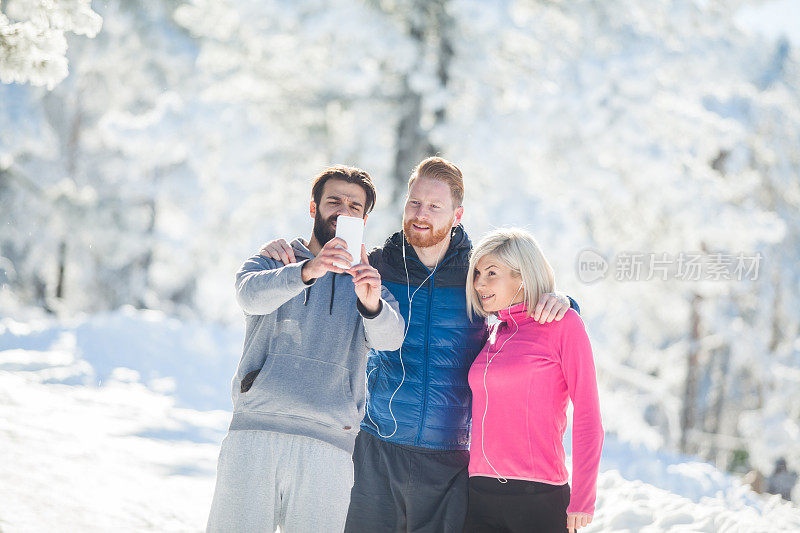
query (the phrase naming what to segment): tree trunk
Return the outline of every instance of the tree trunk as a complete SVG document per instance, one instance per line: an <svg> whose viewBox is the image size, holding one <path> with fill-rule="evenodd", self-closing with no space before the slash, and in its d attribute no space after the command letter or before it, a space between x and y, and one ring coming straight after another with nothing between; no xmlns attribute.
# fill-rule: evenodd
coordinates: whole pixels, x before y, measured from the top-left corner
<svg viewBox="0 0 800 533"><path fill-rule="evenodd" d="M58 262L57 279L55 297L60 300L64 299L64 295L66 256L67 245L65 240L62 240L58 249Z"/></svg>
<svg viewBox="0 0 800 533"><path fill-rule="evenodd" d="M398 123L394 172L395 185L393 196L393 203L398 204L406 191L406 184L411 171L423 158L440 153L440 148L432 143L429 137L429 132L422 127L423 111L423 96L412 88L409 81L410 73L403 78L403 94L400 100L400 119ZM440 0L433 2L419 1L413 3L413 11L408 21L410 37L414 40L418 50L417 68L421 68L426 56L426 51L430 46L436 50L436 71L438 81L442 89L446 88L450 78L450 67L454 53L450 32L454 22L446 10L447 0ZM434 112L434 126L441 124L446 120L446 107L442 103Z"/></svg>
<svg viewBox="0 0 800 533"><path fill-rule="evenodd" d="M713 369L711 376L711 381L713 389L713 400L706 418L706 431L715 435L724 435L728 429L723 426L728 388L728 375L730 368L731 351L729 345L725 344L712 352L711 365ZM727 469L730 455L730 450L718 447L716 441L712 444L708 459L713 460L718 467Z"/></svg>
<svg viewBox="0 0 800 533"><path fill-rule="evenodd" d="M689 436L690 431L696 427L697 401L697 380L699 371L700 341L700 318L699 307L703 297L694 294L691 301L689 347L687 357L687 371L686 375L681 422L680 452L685 453L691 453L696 449Z"/></svg>
<svg viewBox="0 0 800 533"><path fill-rule="evenodd" d="M422 159L423 147L427 142L422 133L420 127L422 100L420 95L413 92L410 88L407 77L404 81L405 92L401 106L401 117L398 124L394 170L394 176L396 184L394 195L394 200L399 200L405 192L405 184L414 166Z"/></svg>
<svg viewBox="0 0 800 533"><path fill-rule="evenodd" d="M137 262L136 266L139 271L139 282L136 288L138 293L135 296L136 307L142 309L148 308L148 304L145 299L149 285L149 273L153 260L153 249L154 233L156 222L156 202L155 198L150 198L146 203L149 215L148 224L145 233L148 244L147 249ZM157 190L158 176L158 169L154 178L154 184L155 190Z"/></svg>

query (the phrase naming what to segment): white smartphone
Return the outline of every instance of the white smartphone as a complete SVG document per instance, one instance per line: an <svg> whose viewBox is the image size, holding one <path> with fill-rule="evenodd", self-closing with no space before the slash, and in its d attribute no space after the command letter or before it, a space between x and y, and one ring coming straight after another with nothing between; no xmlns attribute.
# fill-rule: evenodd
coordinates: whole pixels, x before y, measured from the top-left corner
<svg viewBox="0 0 800 533"><path fill-rule="evenodd" d="M336 230L336 237L343 239L347 244L347 250L353 258L351 265L336 265L342 268L346 269L361 262L361 247L363 239L363 233L365 225L365 221L363 218L340 215L337 217Z"/></svg>

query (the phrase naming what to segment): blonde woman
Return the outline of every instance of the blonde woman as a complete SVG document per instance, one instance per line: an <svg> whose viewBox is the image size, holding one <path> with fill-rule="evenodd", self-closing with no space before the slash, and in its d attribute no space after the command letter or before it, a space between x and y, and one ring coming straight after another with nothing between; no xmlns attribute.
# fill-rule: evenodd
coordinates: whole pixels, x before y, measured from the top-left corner
<svg viewBox="0 0 800 533"><path fill-rule="evenodd" d="M500 321L490 328L488 341L470 368L469 383L472 393L472 431L469 468L469 499L465 532L572 532L590 523L595 509L596 485L603 438L595 370L591 346L581 317L570 308L562 320L541 324L531 317L540 296L556 289L553 271L532 235L522 229L499 229L485 236L472 252L466 289L470 313L484 316L495 315ZM573 469L571 495L562 441L567 422L567 407L570 399L574 405L572 441Z"/></svg>

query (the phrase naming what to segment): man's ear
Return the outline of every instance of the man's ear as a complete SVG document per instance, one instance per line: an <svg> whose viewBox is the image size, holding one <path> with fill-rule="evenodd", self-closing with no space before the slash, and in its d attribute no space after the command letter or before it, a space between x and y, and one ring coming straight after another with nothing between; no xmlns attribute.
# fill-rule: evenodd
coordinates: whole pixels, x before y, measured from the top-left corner
<svg viewBox="0 0 800 533"><path fill-rule="evenodd" d="M463 215L463 210L464 212L463 206L460 206L456 209L455 214L455 219L454 217L453 227L455 227L459 224L461 223L461 219Z"/></svg>
<svg viewBox="0 0 800 533"><path fill-rule="evenodd" d="M316 214L316 210L317 208L316 204L313 200L310 202L309 211L310 215L312 219L315 218Z"/></svg>

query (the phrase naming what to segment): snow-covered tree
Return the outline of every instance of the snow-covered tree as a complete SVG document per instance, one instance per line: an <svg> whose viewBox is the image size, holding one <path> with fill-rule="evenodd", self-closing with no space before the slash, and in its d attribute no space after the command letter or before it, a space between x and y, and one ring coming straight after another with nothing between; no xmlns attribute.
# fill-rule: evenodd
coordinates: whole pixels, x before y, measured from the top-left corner
<svg viewBox="0 0 800 533"><path fill-rule="evenodd" d="M94 9L104 20L104 30L93 40L71 36L68 56L73 74L52 91L17 85L0 86L0 116L14 127L0 129L0 214L7 223L0 248L6 283L26 302L46 306L58 294L74 308L90 310L129 304L173 310L190 307L208 318L237 317L228 282L239 261L267 239L308 234L310 178L321 168L339 162L365 167L376 179L380 200L367 228L367 244L377 244L397 227L407 174L420 158L435 152L456 161L466 174L465 223L474 240L492 226L521 225L533 230L555 267L560 288L579 300L595 346L608 428L627 440L699 454L734 469L748 463L767 473L778 456L785 456L791 469L800 468L796 439L800 417L790 392L797 387L800 280L795 267L800 259L800 83L797 50L785 42L769 43L743 33L734 20L741 3L718 0L577 0L566 2L519 0L341 0L322 2L167 0L160 2L109 2ZM604 281L584 285L574 269L580 252L588 247L607 259L609 269ZM738 254L761 257L757 276L713 279ZM698 253L704 277L693 281L678 257ZM649 270L668 261L663 277Z"/></svg>
<svg viewBox="0 0 800 533"><path fill-rule="evenodd" d="M2 132L11 141L2 155L7 194L3 198L5 219L19 223L2 242L3 255L13 262L20 291L42 307L91 310L114 308L126 303L142 306L159 304L150 292L149 270L159 246L155 236L158 201L165 196L161 188L182 174L180 166L186 155L175 112L182 104L176 93L193 61L192 51L181 47L181 29L167 26L169 3L130 3L102 6L96 9L107 16L104 31L93 40L73 39L68 56L73 67L70 76L52 90L1 86L3 111L19 128ZM170 290L162 286L160 296L169 301ZM166 85L174 91L162 91Z"/></svg>
<svg viewBox="0 0 800 533"><path fill-rule="evenodd" d="M766 331L782 331L761 320L773 316L774 299L762 281L773 276L777 250L799 246L786 227L796 227L796 200L782 210L763 191L795 197L798 151L797 58L783 43L775 51L743 35L733 22L735 11L728 2L457 2L452 13L458 27L447 121L433 132L433 138L481 184L467 192L467 210L477 227L526 223L552 253L562 287L587 302L603 302L599 308L583 307L597 336L598 361L607 392L608 427L630 438L678 447L727 463L737 449L754 450L736 426L743 410L760 408L775 354ZM669 280L647 279L646 262L638 282L607 281L582 288L573 275L578 250L592 246L611 260L641 253L644 260L666 253L673 260ZM700 252L704 260L758 251L765 255L759 280L680 280L674 275L679 253ZM797 293L796 275L782 270L776 277L788 287L782 294ZM798 417L784 400L780 420L797 428ZM614 416L614 409L629 409L639 406L624 417ZM792 343L794 333L781 333L781 342Z"/></svg>
<svg viewBox="0 0 800 533"><path fill-rule="evenodd" d="M93 37L99 32L102 22L101 17L91 9L91 0L6 0L0 3L0 83L29 82L34 85L52 88L67 76L68 70L66 33L71 32L78 35Z"/></svg>

